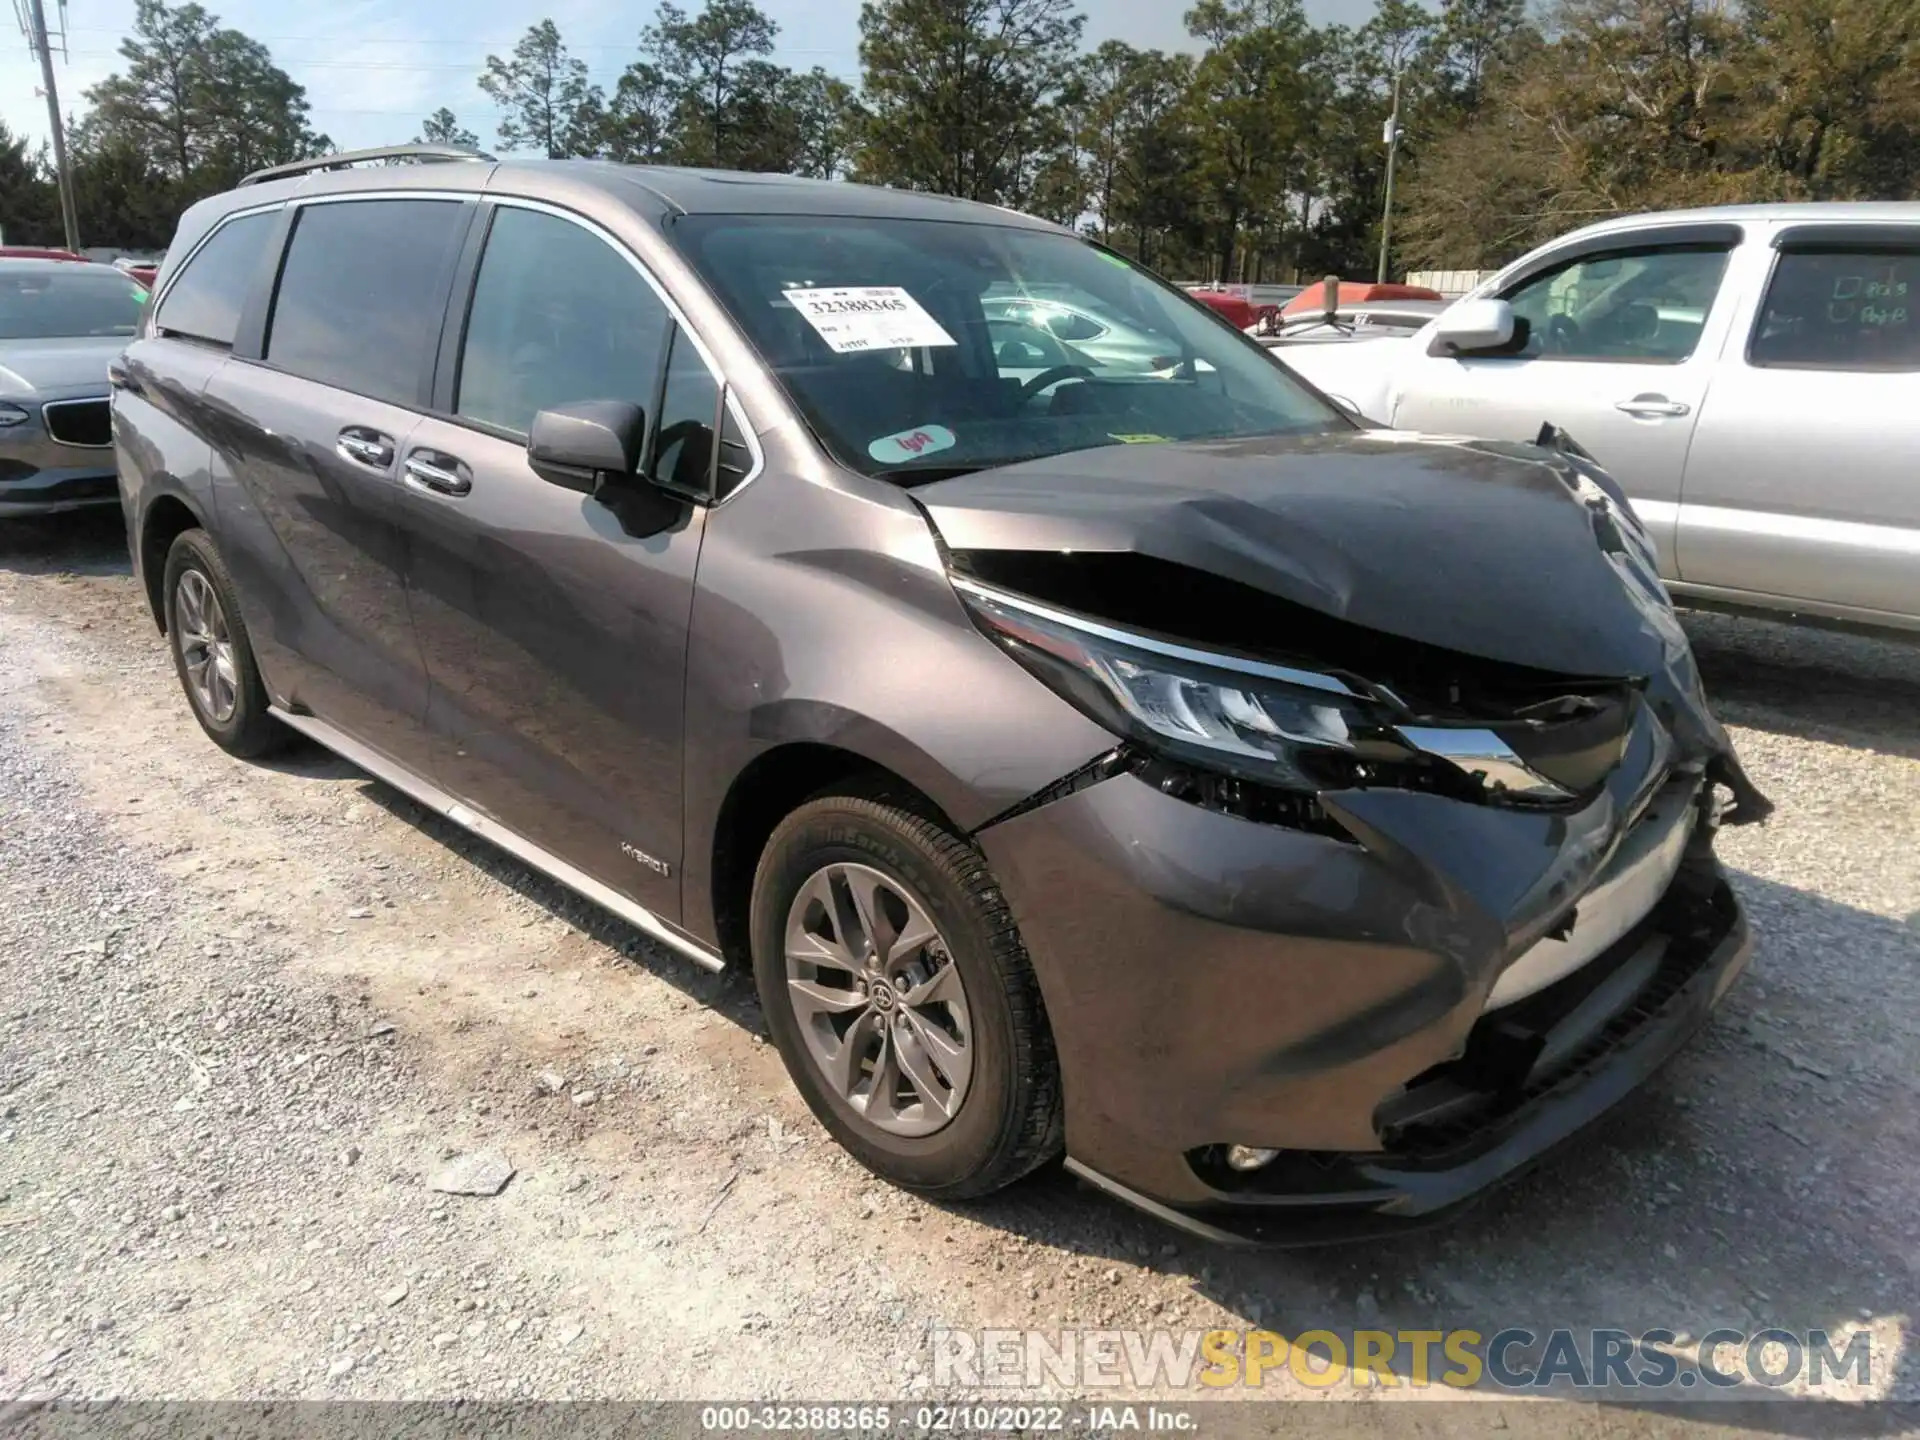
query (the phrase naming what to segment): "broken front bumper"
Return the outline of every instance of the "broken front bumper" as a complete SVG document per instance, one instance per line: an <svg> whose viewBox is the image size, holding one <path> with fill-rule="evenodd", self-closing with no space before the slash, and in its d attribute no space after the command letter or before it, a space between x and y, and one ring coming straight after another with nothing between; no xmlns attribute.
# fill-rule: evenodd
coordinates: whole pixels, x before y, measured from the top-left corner
<svg viewBox="0 0 1920 1440"><path fill-rule="evenodd" d="M1296 1244L1390 1232L1433 1221L1519 1171L1637 1087L1702 1024L1746 962L1746 923L1711 854L1713 831L1700 776L1688 772L1636 790L1625 778L1577 815L1520 814L1415 794L1375 791L1328 798L1364 844L1246 821L1177 800L1130 774L1103 781L980 833L1041 978L1065 1080L1069 1166L1085 1178L1184 1227L1219 1239ZM1241 1174L1224 1163L1231 1144L1281 1151L1267 1167Z"/></svg>

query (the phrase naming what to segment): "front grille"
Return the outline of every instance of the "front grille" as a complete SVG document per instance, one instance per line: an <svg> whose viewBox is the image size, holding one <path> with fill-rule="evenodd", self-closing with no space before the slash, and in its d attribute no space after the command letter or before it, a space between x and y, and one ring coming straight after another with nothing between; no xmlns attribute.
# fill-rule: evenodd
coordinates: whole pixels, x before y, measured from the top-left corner
<svg viewBox="0 0 1920 1440"><path fill-rule="evenodd" d="M110 401L104 398L48 402L42 409L49 436L56 442L71 446L89 448L106 448L112 445Z"/></svg>

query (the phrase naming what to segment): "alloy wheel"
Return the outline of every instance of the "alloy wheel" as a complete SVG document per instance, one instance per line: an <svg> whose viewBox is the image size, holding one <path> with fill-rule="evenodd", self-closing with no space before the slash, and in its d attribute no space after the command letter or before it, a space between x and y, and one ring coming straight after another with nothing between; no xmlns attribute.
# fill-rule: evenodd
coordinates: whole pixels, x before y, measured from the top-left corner
<svg viewBox="0 0 1920 1440"><path fill-rule="evenodd" d="M232 719L238 704L239 678L228 622L215 590L202 571L191 568L181 571L175 591L174 620L181 659L190 693L203 714L215 724L225 724Z"/></svg>
<svg viewBox="0 0 1920 1440"><path fill-rule="evenodd" d="M908 1138L931 1135L957 1116L973 1077L973 1028L963 981L951 954L922 903L904 886L873 867L835 862L816 871L800 888L789 909L784 935L788 996L810 1056L836 1094L867 1121L887 1133Z"/></svg>

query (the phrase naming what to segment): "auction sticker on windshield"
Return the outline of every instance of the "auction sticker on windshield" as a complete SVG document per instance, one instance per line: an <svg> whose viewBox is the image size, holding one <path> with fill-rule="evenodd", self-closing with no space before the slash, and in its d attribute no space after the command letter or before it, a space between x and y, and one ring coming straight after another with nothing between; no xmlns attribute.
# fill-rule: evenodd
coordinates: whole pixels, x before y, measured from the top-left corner
<svg viewBox="0 0 1920 1440"><path fill-rule="evenodd" d="M905 289L898 287L860 287L856 288L788 289L784 295L834 352L847 353L885 349L956 346L957 342Z"/></svg>

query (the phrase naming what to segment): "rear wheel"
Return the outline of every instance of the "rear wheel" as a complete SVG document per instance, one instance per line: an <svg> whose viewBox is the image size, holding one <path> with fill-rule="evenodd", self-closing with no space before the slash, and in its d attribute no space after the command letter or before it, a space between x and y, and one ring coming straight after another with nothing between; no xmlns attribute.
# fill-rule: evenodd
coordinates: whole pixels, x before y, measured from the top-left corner
<svg viewBox="0 0 1920 1440"><path fill-rule="evenodd" d="M814 799L787 817L768 842L756 876L750 923L756 984L770 1030L794 1081L821 1123L865 1166L895 1184L946 1199L981 1196L1011 1183L1059 1153L1061 1133L1061 1088L1043 1004L1026 952L984 859L975 848L933 821L885 801L838 796Z"/></svg>
<svg viewBox="0 0 1920 1440"><path fill-rule="evenodd" d="M169 550L162 579L169 641L178 674L194 715L207 735L224 750L246 759L268 754L284 745L289 733L271 716L269 697L255 661L229 573L210 537L201 529L189 529L176 536Z"/></svg>

